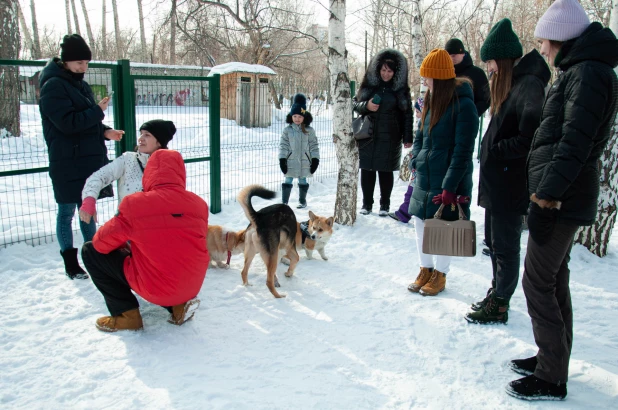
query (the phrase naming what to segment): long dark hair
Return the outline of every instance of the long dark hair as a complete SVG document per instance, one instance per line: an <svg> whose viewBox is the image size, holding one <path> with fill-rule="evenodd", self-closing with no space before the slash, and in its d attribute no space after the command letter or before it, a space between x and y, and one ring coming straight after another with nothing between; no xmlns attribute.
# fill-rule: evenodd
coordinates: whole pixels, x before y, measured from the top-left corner
<svg viewBox="0 0 618 410"><path fill-rule="evenodd" d="M437 124L446 111L451 102L455 99L458 103L458 97L456 91L456 87L460 86L464 83L472 84L468 78L456 78L452 79L444 80L433 79L433 93L428 89L425 96L420 129L424 130L425 120L428 111L431 110L429 128L429 132L431 132L432 128Z"/></svg>
<svg viewBox="0 0 618 410"><path fill-rule="evenodd" d="M490 81L490 88L491 98L490 113L492 116L498 113L502 105L507 98L512 88L512 81L515 59L501 59L499 60L495 60L498 68L498 71L494 73Z"/></svg>

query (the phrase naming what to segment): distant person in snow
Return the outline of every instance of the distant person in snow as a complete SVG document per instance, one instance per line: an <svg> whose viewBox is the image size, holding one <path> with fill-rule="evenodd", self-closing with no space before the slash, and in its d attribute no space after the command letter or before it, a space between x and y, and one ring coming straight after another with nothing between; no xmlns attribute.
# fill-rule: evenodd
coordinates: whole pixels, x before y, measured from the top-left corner
<svg viewBox="0 0 618 410"><path fill-rule="evenodd" d="M113 161L92 174L86 181L82 194L82 205L79 210L80 220L90 224L92 217L97 221L96 200L101 189L115 181L119 181L118 186L118 203L120 204L123 198L128 195L143 190L142 181L143 174L149 157L158 149L168 149L167 145L172 139L177 129L173 122L160 119L156 119L144 123L140 128L140 135L136 151L124 153Z"/></svg>
<svg viewBox="0 0 618 410"><path fill-rule="evenodd" d="M319 146L315 131L310 125L313 119L311 114L306 109L306 96L299 93L294 96L290 112L286 117L286 121L289 125L285 127L280 138L279 155L279 162L280 168L285 177L282 187L282 203L287 205L293 186L293 179L298 178L299 200L298 208L307 208L307 203L306 199L309 186L307 178L315 173L319 165Z"/></svg>
<svg viewBox="0 0 618 410"><path fill-rule="evenodd" d="M44 137L48 148L49 164L49 172L58 209L56 228L56 233L65 267L66 275L71 279L87 279L88 275L78 263L77 250L73 246L72 220L76 209L82 206L81 193L87 178L108 162L105 140L120 140L125 131L114 130L102 124L110 100L107 96L97 104L89 84L83 80L92 56L91 50L81 36L74 34L64 36L61 46L61 55L50 60L43 70L40 77L40 110ZM96 230L95 220L89 222L79 221L84 242L92 240ZM112 192L108 191L105 196L111 196Z"/></svg>
<svg viewBox="0 0 618 410"><path fill-rule="evenodd" d="M95 285L103 295L110 315L97 319L96 326L100 331L139 330L143 327L138 301L132 291L151 303L165 307L170 312L169 323L181 325L192 317L199 304L197 296L204 280L210 259L206 243L208 224L208 206L200 197L186 190L186 173L182 156L176 151L161 149L152 154L145 169L143 179L143 191L125 197L119 207L118 214L99 229L92 242L85 243L82 249L83 261Z"/></svg>
<svg viewBox="0 0 618 410"><path fill-rule="evenodd" d="M551 400L564 399L567 394L567 385L573 338L573 312L569 285L570 277L569 262L574 237L579 227L593 224L597 215L597 205L600 189L599 161L607 145L615 121L618 98L618 79L614 70L618 63L618 40L613 32L598 22L590 23L587 13L577 0L555 0L538 22L534 34L541 43L541 54L561 72L550 89L544 103L539 127L534 136L527 162L527 186L531 201L528 220L529 236L522 283L538 353L530 358L514 360L510 364L513 371L526 376L507 385L507 393L515 397L528 400Z"/></svg>

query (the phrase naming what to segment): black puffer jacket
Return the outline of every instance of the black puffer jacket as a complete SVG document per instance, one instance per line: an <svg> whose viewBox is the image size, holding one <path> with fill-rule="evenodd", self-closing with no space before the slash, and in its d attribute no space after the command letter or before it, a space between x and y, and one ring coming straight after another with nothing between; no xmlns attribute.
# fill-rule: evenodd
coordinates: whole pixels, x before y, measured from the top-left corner
<svg viewBox="0 0 618 410"><path fill-rule="evenodd" d="M524 56L513 69L512 88L507 98L501 106L497 114L493 116L482 141L481 148L479 192L479 205L495 213L504 212L527 213L529 201L526 184L526 161L533 136L539 125L546 87L551 77L551 73L547 64L538 51L534 50Z"/></svg>
<svg viewBox="0 0 618 410"><path fill-rule="evenodd" d="M554 63L562 71L549 91L544 107L539 128L534 137L527 163L528 191L542 199L562 201L558 217L560 222L581 225L590 225L595 222L600 185L599 159L605 149L616 114L618 94L618 81L614 69L618 64L618 41L612 31L595 22L590 25L581 36L564 43Z"/></svg>
<svg viewBox="0 0 618 410"><path fill-rule="evenodd" d="M401 162L402 142L411 143L413 139L413 116L411 98L407 80L408 76L407 61L401 52L390 49L385 49L372 58L353 104L356 112L361 115L369 115L373 121L373 138L359 143L359 152L360 156L359 167L362 169L382 171L394 171L399 169ZM391 81L387 82L382 81L379 72L385 59L391 59L397 62L397 69ZM377 112L367 110L367 102L376 94L380 95L381 99L380 106Z"/></svg>
<svg viewBox="0 0 618 410"><path fill-rule="evenodd" d="M49 171L53 186L56 203L81 203L81 193L85 182L88 177L108 162L104 131L109 128L102 124L104 113L94 100L94 96L89 85L85 81L74 79L68 71L62 67L58 58L53 58L43 70L40 79L41 88L39 105L50 164Z"/></svg>
<svg viewBox="0 0 618 410"><path fill-rule="evenodd" d="M455 65L456 77L466 77L473 82L474 101L479 117L483 115L490 105L490 92L488 80L484 70L474 65L469 53L465 53L464 58L461 63Z"/></svg>

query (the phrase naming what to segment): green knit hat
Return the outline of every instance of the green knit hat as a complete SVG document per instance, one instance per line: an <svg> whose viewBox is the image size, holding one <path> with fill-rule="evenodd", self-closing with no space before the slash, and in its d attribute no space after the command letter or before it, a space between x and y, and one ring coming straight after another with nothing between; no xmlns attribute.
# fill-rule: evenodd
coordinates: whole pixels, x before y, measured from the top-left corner
<svg viewBox="0 0 618 410"><path fill-rule="evenodd" d="M515 59L523 56L523 48L516 33L513 31L511 22L508 18L504 18L496 23L489 32L481 48L480 54L482 62L486 62L490 60Z"/></svg>

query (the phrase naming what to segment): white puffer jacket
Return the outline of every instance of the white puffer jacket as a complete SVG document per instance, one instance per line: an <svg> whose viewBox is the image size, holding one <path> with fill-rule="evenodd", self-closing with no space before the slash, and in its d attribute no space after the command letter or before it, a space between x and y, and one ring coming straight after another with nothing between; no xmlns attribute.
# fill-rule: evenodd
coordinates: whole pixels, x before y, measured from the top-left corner
<svg viewBox="0 0 618 410"><path fill-rule="evenodd" d="M150 154L145 154L137 152L125 152L124 154L94 173L87 179L82 192L82 200L88 197L98 198L99 193L102 188L118 180L118 198L120 203L124 197L133 193L142 191L142 180L143 172L138 162L138 160L145 169Z"/></svg>

